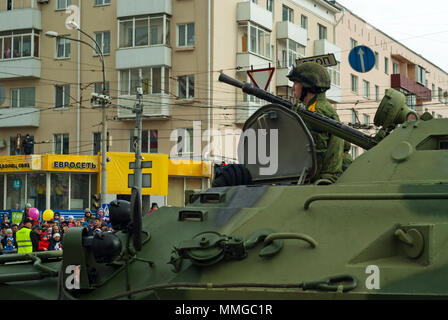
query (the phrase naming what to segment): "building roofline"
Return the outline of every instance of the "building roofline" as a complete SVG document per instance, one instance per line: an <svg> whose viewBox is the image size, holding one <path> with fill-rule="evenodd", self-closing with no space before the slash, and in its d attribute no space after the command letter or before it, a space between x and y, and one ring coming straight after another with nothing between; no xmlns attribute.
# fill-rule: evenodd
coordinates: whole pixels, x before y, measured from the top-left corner
<svg viewBox="0 0 448 320"><path fill-rule="evenodd" d="M334 5L335 5L339 6L339 10L340 9L350 12L350 14L369 25L374 29L402 46L417 56L421 58L427 62L447 75L448 75L448 72L444 70L440 67L424 57L420 54L417 53L399 41L377 28L365 20L354 13L349 9L344 6L335 0L333 0Z"/></svg>

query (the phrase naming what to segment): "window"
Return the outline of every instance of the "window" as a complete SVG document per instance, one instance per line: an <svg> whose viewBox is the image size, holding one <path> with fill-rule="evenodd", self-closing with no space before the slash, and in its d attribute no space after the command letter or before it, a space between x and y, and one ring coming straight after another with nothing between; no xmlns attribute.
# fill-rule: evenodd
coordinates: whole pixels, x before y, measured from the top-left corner
<svg viewBox="0 0 448 320"><path fill-rule="evenodd" d="M301 15L301 27L304 29L308 29L308 21L307 16Z"/></svg>
<svg viewBox="0 0 448 320"><path fill-rule="evenodd" d="M244 22L239 24L238 29L238 52L249 52L257 54L269 59L271 58L271 34L263 29L248 22Z"/></svg>
<svg viewBox="0 0 448 320"><path fill-rule="evenodd" d="M135 95L138 82L138 78L140 71L142 75L143 89L143 94L152 94L169 93L170 68L163 66L161 67L145 68L141 68L124 70L120 71L120 95Z"/></svg>
<svg viewBox="0 0 448 320"><path fill-rule="evenodd" d="M71 5L71 0L57 0L57 10L64 10Z"/></svg>
<svg viewBox="0 0 448 320"><path fill-rule="evenodd" d="M277 47L279 51L279 56L281 56L281 60L278 63L280 68L287 68L295 64L296 59L299 58L304 57L305 53L305 47L302 45L292 40L288 39L279 39Z"/></svg>
<svg viewBox="0 0 448 320"><path fill-rule="evenodd" d="M406 103L407 105L410 109L415 111L416 109L416 101L417 103L416 95L414 94L408 94L410 93L406 94Z"/></svg>
<svg viewBox="0 0 448 320"><path fill-rule="evenodd" d="M179 99L190 99L194 98L194 75L190 75L186 76L180 76L178 79L178 95Z"/></svg>
<svg viewBox="0 0 448 320"><path fill-rule="evenodd" d="M384 68L384 72L387 74L389 74L389 60L386 56L384 59L384 64L385 64Z"/></svg>
<svg viewBox="0 0 448 320"><path fill-rule="evenodd" d="M178 41L177 46L180 47L193 47L194 45L195 30L194 23L190 23L186 24L179 24L178 27Z"/></svg>
<svg viewBox="0 0 448 320"><path fill-rule="evenodd" d="M326 39L327 39L327 28L324 26L320 24L318 24L318 38L319 40Z"/></svg>
<svg viewBox="0 0 448 320"><path fill-rule="evenodd" d="M375 101L379 101L380 99L379 94L380 96L379 90L379 86L375 85Z"/></svg>
<svg viewBox="0 0 448 320"><path fill-rule="evenodd" d="M110 31L104 31L102 32L95 32L95 37L98 44L102 51L103 55L111 54L110 53ZM97 54L96 52L93 54Z"/></svg>
<svg viewBox="0 0 448 320"><path fill-rule="evenodd" d="M358 93L358 77L352 74L351 75L351 91L355 93Z"/></svg>
<svg viewBox="0 0 448 320"><path fill-rule="evenodd" d="M358 42L355 40L351 38L350 37L351 49L352 49L358 45Z"/></svg>
<svg viewBox="0 0 448 320"><path fill-rule="evenodd" d="M193 149L193 128L179 128L181 129L177 129L177 153L179 156L183 154L188 154L192 153Z"/></svg>
<svg viewBox="0 0 448 320"><path fill-rule="evenodd" d="M98 155L96 154L101 153L102 140L102 136L101 132L94 132L93 135L93 148L92 153L94 155Z"/></svg>
<svg viewBox="0 0 448 320"><path fill-rule="evenodd" d="M67 173L51 173L51 199L50 197L51 208L62 210L68 210L68 199L69 179L70 175ZM27 185L30 186L30 184Z"/></svg>
<svg viewBox="0 0 448 320"><path fill-rule="evenodd" d="M435 85L436 84L432 84L432 98L434 98L436 94Z"/></svg>
<svg viewBox="0 0 448 320"><path fill-rule="evenodd" d="M336 66L331 66L326 68L329 74L331 82L331 84L335 85L340 87L340 64L338 61Z"/></svg>
<svg viewBox="0 0 448 320"><path fill-rule="evenodd" d="M378 69L379 69L379 56L378 52L374 52L375 58L375 68Z"/></svg>
<svg viewBox="0 0 448 320"><path fill-rule="evenodd" d="M267 0L267 10L271 12L273 12L273 0Z"/></svg>
<svg viewBox="0 0 448 320"><path fill-rule="evenodd" d="M399 64L395 62L391 62L393 63L393 74L397 74L401 73L399 71Z"/></svg>
<svg viewBox="0 0 448 320"><path fill-rule="evenodd" d="M13 0L7 0L7 9L8 11L13 10Z"/></svg>
<svg viewBox="0 0 448 320"><path fill-rule="evenodd" d="M90 207L90 200L91 200L89 192L89 174L78 174L72 173L70 179L71 177L70 204L70 208L73 210L82 210L83 208Z"/></svg>
<svg viewBox="0 0 448 320"><path fill-rule="evenodd" d="M163 44L164 45L169 45L170 21L166 15L161 15L157 16L133 18L119 21L119 47L122 48ZM163 27L165 20L165 32Z"/></svg>
<svg viewBox="0 0 448 320"><path fill-rule="evenodd" d="M11 89L10 94L10 100L11 98L10 105L12 107L35 107L35 89L34 87L32 88L17 88Z"/></svg>
<svg viewBox="0 0 448 320"><path fill-rule="evenodd" d="M56 57L59 58L70 58L70 41L71 40L60 37L56 38Z"/></svg>
<svg viewBox="0 0 448 320"><path fill-rule="evenodd" d="M284 5L282 5L282 21L285 21L294 22L294 17L293 10L290 8Z"/></svg>
<svg viewBox="0 0 448 320"><path fill-rule="evenodd" d="M54 153L57 154L69 154L69 134L54 134Z"/></svg>
<svg viewBox="0 0 448 320"><path fill-rule="evenodd" d="M416 82L417 82L423 85L426 85L426 70L422 67L418 65L416 67Z"/></svg>
<svg viewBox="0 0 448 320"><path fill-rule="evenodd" d="M369 125L370 123L370 116L367 114L363 114L363 124L365 125Z"/></svg>
<svg viewBox="0 0 448 320"><path fill-rule="evenodd" d="M68 84L64 85L56 85L55 88L55 108L68 108L70 105L70 86L71 85Z"/></svg>
<svg viewBox="0 0 448 320"><path fill-rule="evenodd" d="M110 4L110 0L95 0L95 5L106 5Z"/></svg>
<svg viewBox="0 0 448 320"><path fill-rule="evenodd" d="M443 89L439 87L438 90L438 98L441 102L442 101L443 95L442 90Z"/></svg>
<svg viewBox="0 0 448 320"><path fill-rule="evenodd" d="M39 30L30 29L27 30L0 32L0 59L10 59L28 57L33 57L31 56L39 57Z"/></svg>
<svg viewBox="0 0 448 320"><path fill-rule="evenodd" d="M358 148L354 146L352 146L351 149L351 154L353 159L355 159L358 155Z"/></svg>
<svg viewBox="0 0 448 320"><path fill-rule="evenodd" d="M142 130L142 134L141 151L143 153L157 153L158 151L158 130L156 129L151 129L149 130ZM135 146L134 129L130 129L130 152L135 152Z"/></svg>
<svg viewBox="0 0 448 320"><path fill-rule="evenodd" d="M370 98L370 83L367 81L363 80L363 97L368 98Z"/></svg>

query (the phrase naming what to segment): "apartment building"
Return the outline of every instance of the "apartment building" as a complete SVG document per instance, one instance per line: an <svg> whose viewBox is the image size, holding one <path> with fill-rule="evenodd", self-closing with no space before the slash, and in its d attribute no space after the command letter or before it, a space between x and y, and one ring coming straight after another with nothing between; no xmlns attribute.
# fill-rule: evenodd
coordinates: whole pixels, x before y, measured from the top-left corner
<svg viewBox="0 0 448 320"><path fill-rule="evenodd" d="M17 133L30 134L36 142L33 155L97 156L101 150L102 108L90 102L91 93L102 93L102 76L100 58L92 46L93 42L84 34L72 29L67 23L73 19L84 32L95 39L104 53L106 89L113 102L107 109L107 152L133 152L135 116L132 110L136 102L138 76L143 78L143 153L169 155L171 159L190 159L203 160L203 153L209 148L208 156L235 159L239 130L247 118L264 103L217 81L220 71L243 81L250 81L246 70L270 67L277 68L268 90L290 99L292 83L285 77L289 66L293 64L296 58L334 52L340 62L339 49L335 44L335 15L340 10L324 0L253 0L249 1L183 0L0 0L0 97L0 139L0 156L11 157L14 153L14 139ZM208 185L208 174L195 165L195 170L181 170L182 166L171 166L168 170L168 196L161 200L168 204L182 205L184 199L183 190L200 188ZM336 102L340 100L339 65L331 71L333 83L329 98ZM46 189L51 193L53 177L70 185L72 180L47 170L39 173L46 182ZM0 178L5 195L10 193L10 184L20 178L14 170ZM94 192L101 172L89 174L89 192ZM52 197L47 194L47 207ZM66 37L49 37L56 34ZM73 181L73 190L77 184Z"/></svg>
<svg viewBox="0 0 448 320"><path fill-rule="evenodd" d="M402 92L406 97L408 106L419 114L426 112L431 113L433 117L438 118L448 116L448 97L447 93L448 85L448 73L423 57L383 32L371 25L365 20L336 2L335 5L341 9L336 16L337 21L336 28L336 44L340 47L341 63L340 67L342 94L341 99L337 105L337 111L342 122L350 124L370 134L375 134L373 123L374 116L386 89L393 88ZM358 45L364 45L372 49L375 55L375 66L369 72L363 73L357 72L350 66L348 57L351 49ZM362 153L362 149L352 145L351 154L355 157Z"/></svg>

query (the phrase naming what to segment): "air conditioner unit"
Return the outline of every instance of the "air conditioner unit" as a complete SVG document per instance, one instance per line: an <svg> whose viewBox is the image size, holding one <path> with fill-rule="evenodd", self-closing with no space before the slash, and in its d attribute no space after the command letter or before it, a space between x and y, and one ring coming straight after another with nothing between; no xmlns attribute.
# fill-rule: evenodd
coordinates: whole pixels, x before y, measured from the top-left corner
<svg viewBox="0 0 448 320"><path fill-rule="evenodd" d="M37 3L42 4L48 4L49 2L49 0L37 0Z"/></svg>

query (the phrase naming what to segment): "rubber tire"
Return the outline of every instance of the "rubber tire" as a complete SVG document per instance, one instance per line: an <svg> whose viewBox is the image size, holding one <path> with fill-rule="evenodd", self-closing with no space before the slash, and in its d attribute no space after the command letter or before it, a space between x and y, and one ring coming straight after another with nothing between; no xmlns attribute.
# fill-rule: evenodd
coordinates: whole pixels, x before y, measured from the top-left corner
<svg viewBox="0 0 448 320"><path fill-rule="evenodd" d="M241 164L230 164L221 168L216 172L214 181L213 182L212 187L219 187L230 186L245 185L253 183L252 182L251 174L245 166Z"/></svg>

